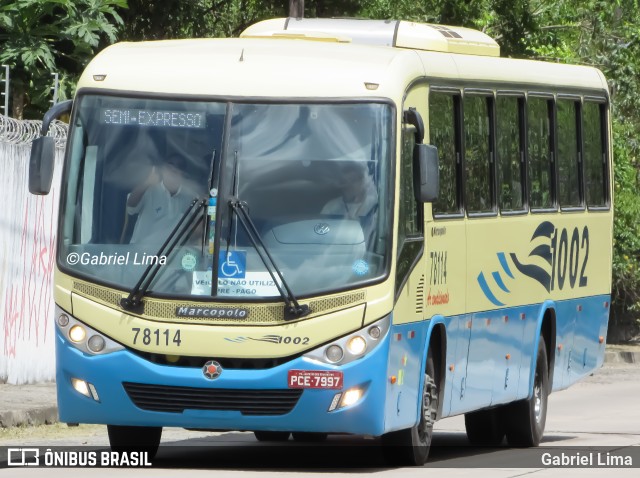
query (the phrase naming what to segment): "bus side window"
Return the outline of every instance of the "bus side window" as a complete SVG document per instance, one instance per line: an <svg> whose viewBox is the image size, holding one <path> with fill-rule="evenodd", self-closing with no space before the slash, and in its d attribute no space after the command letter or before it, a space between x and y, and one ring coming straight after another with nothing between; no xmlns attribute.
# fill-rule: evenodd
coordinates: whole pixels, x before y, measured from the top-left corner
<svg viewBox="0 0 640 478"><path fill-rule="evenodd" d="M579 163L577 126L579 117L578 101L559 99L556 103L557 111L558 153L557 157L558 169L558 201L561 207L578 207L582 205L581 196L581 167Z"/></svg>
<svg viewBox="0 0 640 478"><path fill-rule="evenodd" d="M435 215L456 214L461 213L461 204L459 183L460 171L458 142L456 136L456 126L458 122L456 116L458 110L459 96L437 92L431 92L429 99L429 143L437 147L439 156L439 198L432 204Z"/></svg>
<svg viewBox="0 0 640 478"><path fill-rule="evenodd" d="M607 191L608 187L607 176L607 160L605 134L605 105L601 103L590 102L586 101L583 107L583 128L584 148L583 161L586 186L586 202L589 207L602 207L607 205Z"/></svg>
<svg viewBox="0 0 640 478"><path fill-rule="evenodd" d="M501 211L522 211L525 205L524 201L525 183L523 121L523 98L515 96L498 96L496 102L496 122L498 190L498 200Z"/></svg>
<svg viewBox="0 0 640 478"><path fill-rule="evenodd" d="M491 122L490 109L493 98L486 96L473 96L467 95L464 99L465 174L465 205L468 212L473 213L493 212L492 189L492 167Z"/></svg>
<svg viewBox="0 0 640 478"><path fill-rule="evenodd" d="M551 134L550 111L550 101L545 98L529 97L527 103L527 148L530 201L529 202L531 209L550 209L554 206L552 185L553 177L553 164L551 156Z"/></svg>

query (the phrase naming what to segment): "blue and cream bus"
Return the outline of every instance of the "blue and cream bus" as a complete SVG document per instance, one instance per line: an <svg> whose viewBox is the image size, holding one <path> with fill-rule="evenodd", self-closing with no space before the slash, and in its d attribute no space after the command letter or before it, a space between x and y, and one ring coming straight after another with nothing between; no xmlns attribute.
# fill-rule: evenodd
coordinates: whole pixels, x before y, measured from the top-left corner
<svg viewBox="0 0 640 478"><path fill-rule="evenodd" d="M85 68L73 100L56 105L45 117L43 132L54 117L71 112L60 208L55 279L57 384L60 419L65 422L106 424L112 447L157 450L163 427L254 431L257 440L322 440L334 432L379 437L393 462L421 465L426 461L436 419L463 414L470 442L535 447L543 438L549 393L568 387L603 364L611 288L612 174L608 88L603 74L594 68L501 58L497 43L479 31L438 25L367 20L277 19L254 24L238 38L119 43L104 50ZM29 189L36 194L48 193L53 162L51 139L43 136L33 144Z"/></svg>

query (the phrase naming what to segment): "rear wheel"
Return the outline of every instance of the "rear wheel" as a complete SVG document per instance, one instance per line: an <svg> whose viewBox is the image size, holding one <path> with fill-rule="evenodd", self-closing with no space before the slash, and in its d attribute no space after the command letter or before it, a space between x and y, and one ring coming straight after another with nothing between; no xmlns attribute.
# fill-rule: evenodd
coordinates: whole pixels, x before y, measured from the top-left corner
<svg viewBox="0 0 640 478"><path fill-rule="evenodd" d="M323 441L327 439L328 435L327 433L307 432L293 432L292 435L294 440L300 442L319 442Z"/></svg>
<svg viewBox="0 0 640 478"><path fill-rule="evenodd" d="M111 450L118 452L146 452L149 460L154 458L158 450L161 439L162 431L162 427L149 427L129 426L107 425L108 434Z"/></svg>
<svg viewBox="0 0 640 478"><path fill-rule="evenodd" d="M496 409L482 410L465 414L465 426L467 435L469 440L473 445L496 446L501 444L505 436L505 428L501 412L501 407Z"/></svg>
<svg viewBox="0 0 640 478"><path fill-rule="evenodd" d="M287 441L289 438L290 432L270 431L254 431L254 435L258 441Z"/></svg>
<svg viewBox="0 0 640 478"><path fill-rule="evenodd" d="M520 447L538 446L544 433L547 409L549 389L548 363L546 346L542 336L540 337L538 348L532 398L511 404L505 411L506 415L506 434L509 445Z"/></svg>
<svg viewBox="0 0 640 478"><path fill-rule="evenodd" d="M435 380L435 370L433 358L429 349L426 367L421 402L421 410L419 423L413 427L388 433L382 436L383 450L388 461L395 465L421 466L426 463L428 456L433 434L433 426L436 420L439 396Z"/></svg>

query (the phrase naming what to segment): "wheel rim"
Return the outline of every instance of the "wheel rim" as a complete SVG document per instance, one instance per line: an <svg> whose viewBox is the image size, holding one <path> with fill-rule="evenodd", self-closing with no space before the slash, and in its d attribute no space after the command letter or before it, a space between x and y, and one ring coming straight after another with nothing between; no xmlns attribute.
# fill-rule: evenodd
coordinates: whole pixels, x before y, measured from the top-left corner
<svg viewBox="0 0 640 478"><path fill-rule="evenodd" d="M436 409L437 397L435 384L431 378L426 374L422 398L422 411L420 421L418 428L418 435L421 442L423 443L427 442L430 433L434 424L437 411Z"/></svg>
<svg viewBox="0 0 640 478"><path fill-rule="evenodd" d="M535 375L534 396L534 414L536 422L540 423L543 411L542 392L542 388L540 379L540 375L537 371Z"/></svg>

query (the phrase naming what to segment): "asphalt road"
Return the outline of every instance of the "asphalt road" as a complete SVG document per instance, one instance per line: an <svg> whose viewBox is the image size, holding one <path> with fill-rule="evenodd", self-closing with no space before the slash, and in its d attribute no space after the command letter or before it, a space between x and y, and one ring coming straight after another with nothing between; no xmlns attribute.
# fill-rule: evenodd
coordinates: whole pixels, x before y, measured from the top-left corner
<svg viewBox="0 0 640 478"><path fill-rule="evenodd" d="M165 430L160 450L152 468L104 468L88 469L53 468L14 468L0 470L0 476L23 477L79 477L89 473L93 477L106 476L200 477L241 477L258 475L265 478L287 476L358 476L366 473L385 477L406 476L468 476L473 473L474 478L493 477L598 477L615 473L616 477L640 476L640 366L611 364L566 391L554 393L550 398L545 437L539 449L488 448L474 447L467 444L463 417L454 417L438 422L428 465L424 468L394 468L387 465L376 440L359 437L333 436L324 444L311 446L290 442L284 446L273 446L257 442L251 433L209 433L172 429ZM0 435L0 446L69 446L75 449L106 451L106 428L97 426L70 428L58 425L17 431L9 435ZM558 456L588 456L596 466L568 468L545 467L542 459L546 452L548 460ZM611 455L631 458L634 468L622 467L614 469L597 466L598 462L605 463Z"/></svg>

